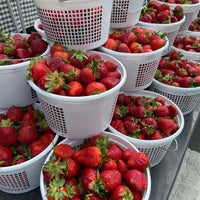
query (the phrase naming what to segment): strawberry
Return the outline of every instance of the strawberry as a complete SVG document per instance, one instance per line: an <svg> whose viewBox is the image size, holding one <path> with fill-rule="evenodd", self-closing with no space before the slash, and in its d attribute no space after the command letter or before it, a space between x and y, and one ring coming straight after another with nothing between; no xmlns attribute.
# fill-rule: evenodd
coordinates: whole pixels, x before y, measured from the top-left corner
<svg viewBox="0 0 200 200"><path fill-rule="evenodd" d="M76 177L81 171L81 165L75 160L71 158L67 158L67 159L63 161L66 161L65 177L65 178L70 179Z"/></svg>
<svg viewBox="0 0 200 200"><path fill-rule="evenodd" d="M129 186L139 191L144 191L147 187L147 178L145 174L141 171L137 169L130 169L125 173L124 178L128 186Z"/></svg>
<svg viewBox="0 0 200 200"><path fill-rule="evenodd" d="M73 49L72 52L72 54L69 60L71 65L73 65L73 66L81 69L86 65L88 58L87 54L86 56L86 51L77 50Z"/></svg>
<svg viewBox="0 0 200 200"><path fill-rule="evenodd" d="M13 107L9 107L6 114L7 118L9 118L13 123L17 123L23 119L25 112L26 111L22 110L24 109L16 106L11 106Z"/></svg>
<svg viewBox="0 0 200 200"><path fill-rule="evenodd" d="M76 81L71 81L73 82L69 82L67 85L66 91L66 95L71 96L81 96L83 93L83 86L80 82Z"/></svg>
<svg viewBox="0 0 200 200"><path fill-rule="evenodd" d="M60 68L67 63L62 59L62 57L57 56L53 56L49 62L48 65L49 68L53 71L57 70L59 72L62 70Z"/></svg>
<svg viewBox="0 0 200 200"><path fill-rule="evenodd" d="M39 134L36 129L31 126L26 126L22 128L19 131L18 136L18 140L21 142L19 143L24 143L29 144L33 142L38 138Z"/></svg>
<svg viewBox="0 0 200 200"><path fill-rule="evenodd" d="M96 181L96 185L98 189L96 192L101 194L102 192L103 194L113 192L120 184L121 186L122 181L122 177L121 173L117 170L106 170L102 172L100 172L99 177L100 178Z"/></svg>
<svg viewBox="0 0 200 200"><path fill-rule="evenodd" d="M112 62L113 61L106 60L104 63L104 64L106 67L109 73L110 72L115 72L117 69L117 67L116 63Z"/></svg>
<svg viewBox="0 0 200 200"><path fill-rule="evenodd" d="M26 162L27 160L28 162L28 158L24 156L20 155L17 155L17 156L13 158L13 163L11 164L16 165Z"/></svg>
<svg viewBox="0 0 200 200"><path fill-rule="evenodd" d="M67 158L72 158L75 152L75 150L70 145L66 144L59 144L55 146L54 149L54 153L56 157L62 160L66 159Z"/></svg>
<svg viewBox="0 0 200 200"><path fill-rule="evenodd" d="M66 51L57 51L53 53L52 56L53 57L60 57L65 63L69 62L71 56L70 53L69 53Z"/></svg>
<svg viewBox="0 0 200 200"><path fill-rule="evenodd" d="M56 135L52 132L47 130L47 131L44 132L39 138L42 142L48 145L51 143L52 143L53 140L55 136Z"/></svg>
<svg viewBox="0 0 200 200"><path fill-rule="evenodd" d="M136 123L132 121L124 121L124 126L128 134L132 134L137 133L138 129L138 127L137 123Z"/></svg>
<svg viewBox="0 0 200 200"><path fill-rule="evenodd" d="M30 66L29 64L27 79L31 79L32 78L34 82L36 82L43 76L47 74L47 72L51 72L51 69L44 63L43 59L42 59L38 57L35 57L37 58L33 58L30 62Z"/></svg>
<svg viewBox="0 0 200 200"><path fill-rule="evenodd" d="M142 171L143 170L147 168L149 164L149 160L147 155L143 152L136 152L135 154L128 159L127 164L130 168L132 168L137 169Z"/></svg>
<svg viewBox="0 0 200 200"><path fill-rule="evenodd" d="M92 82L96 80L96 78L93 72L93 70L87 67L86 67L82 69L80 74L81 78L81 80L82 82L87 84L88 83Z"/></svg>
<svg viewBox="0 0 200 200"><path fill-rule="evenodd" d="M150 140L164 139L163 138L163 136L159 130L157 130L150 136Z"/></svg>
<svg viewBox="0 0 200 200"><path fill-rule="evenodd" d="M51 47L51 55L52 55L57 51L66 51L65 47L61 44L57 43L54 43Z"/></svg>
<svg viewBox="0 0 200 200"><path fill-rule="evenodd" d="M130 51L133 53L141 53L142 51L142 45L141 44L137 42L134 42L130 44Z"/></svg>
<svg viewBox="0 0 200 200"><path fill-rule="evenodd" d="M31 47L31 50L32 56L37 56L43 54L46 50L48 46L48 43L42 39L35 39L30 43Z"/></svg>
<svg viewBox="0 0 200 200"><path fill-rule="evenodd" d="M158 125L159 127L163 132L166 136L169 136L172 135L176 130L177 132L178 126L174 121L173 119L163 118L162 118L158 121Z"/></svg>
<svg viewBox="0 0 200 200"><path fill-rule="evenodd" d="M11 166L12 164L13 157L13 153L11 149L12 148L1 146L0 147L0 167L2 167Z"/></svg>
<svg viewBox="0 0 200 200"><path fill-rule="evenodd" d="M12 123L10 119L3 119L2 121L1 119L0 126L0 145L2 145L8 147L15 146L13 145L17 144L17 140L18 134L17 130L14 128L13 121Z"/></svg>
<svg viewBox="0 0 200 200"><path fill-rule="evenodd" d="M128 161L130 157L134 156L136 153L136 151L132 149L124 149L122 154L122 158L124 161Z"/></svg>
<svg viewBox="0 0 200 200"><path fill-rule="evenodd" d="M118 145L114 143L112 144L108 147L108 151L106 155L106 157L114 160L120 160L122 157L122 152L123 152L122 148Z"/></svg>
<svg viewBox="0 0 200 200"><path fill-rule="evenodd" d="M113 120L111 123L111 126L115 129L121 133L125 135L127 135L127 132L124 126L124 124L122 120L118 119L115 119L117 120Z"/></svg>
<svg viewBox="0 0 200 200"><path fill-rule="evenodd" d="M125 44L130 45L131 43L136 41L136 34L135 36L134 32L130 31L127 31L127 32L121 35L119 39L122 43L127 43Z"/></svg>
<svg viewBox="0 0 200 200"><path fill-rule="evenodd" d="M142 133L148 137L156 131L158 127L156 120L152 117L147 117L143 119L140 121L140 128Z"/></svg>
<svg viewBox="0 0 200 200"><path fill-rule="evenodd" d="M109 199L110 200L131 200L135 199L131 191L128 187L129 186L123 185L121 185L117 187L112 193Z"/></svg>
<svg viewBox="0 0 200 200"><path fill-rule="evenodd" d="M107 89L104 84L96 81L92 81L94 82L90 82L86 87L85 93L86 95L90 95L99 94L105 92Z"/></svg>
<svg viewBox="0 0 200 200"><path fill-rule="evenodd" d="M131 51L129 47L126 43L121 43L116 47L116 51L119 52L127 53L131 53Z"/></svg>
<svg viewBox="0 0 200 200"><path fill-rule="evenodd" d="M158 106L155 110L155 113L157 117L169 117L170 112L169 114L169 108L167 106L163 105L162 106Z"/></svg>
<svg viewBox="0 0 200 200"><path fill-rule="evenodd" d="M34 157L38 155L47 148L48 145L43 142L44 141L39 140L35 140L35 141L31 143L29 147L30 147L31 156Z"/></svg>
<svg viewBox="0 0 200 200"><path fill-rule="evenodd" d="M87 167L83 169L81 174L81 178L82 186L84 190L84 191L89 192L94 192L95 190L95 186L97 179L97 170L94 168Z"/></svg>
<svg viewBox="0 0 200 200"><path fill-rule="evenodd" d="M109 76L105 77L101 79L100 78L100 82L104 84L105 85L107 90L108 90L116 86L120 81L120 79L113 77L107 77Z"/></svg>
<svg viewBox="0 0 200 200"><path fill-rule="evenodd" d="M116 161L112 159L108 159L110 160L107 160L103 162L101 167L101 171L110 170L117 170L118 169Z"/></svg>
<svg viewBox="0 0 200 200"><path fill-rule="evenodd" d="M116 161L117 165L117 167L118 171L122 174L122 177L127 170L128 170L128 166L125 161L121 159L122 160L118 160Z"/></svg>
<svg viewBox="0 0 200 200"><path fill-rule="evenodd" d="M22 48L17 48L15 51L15 55L17 59L30 58L31 56L30 52L26 49Z"/></svg>
<svg viewBox="0 0 200 200"><path fill-rule="evenodd" d="M85 147L81 149L80 150L75 152L73 158L79 162L84 166L89 167L96 167L100 166L100 165L102 161L102 154L99 148L95 146L90 146L92 147ZM88 157L87 158L87 159L84 158Z"/></svg>
<svg viewBox="0 0 200 200"><path fill-rule="evenodd" d="M33 40L37 39L41 39L43 37L37 32L32 32L28 38L27 41L30 45L31 44Z"/></svg>
<svg viewBox="0 0 200 200"><path fill-rule="evenodd" d="M111 50L115 50L118 44L117 44L116 40L112 38L108 38L107 40L103 45L104 47Z"/></svg>

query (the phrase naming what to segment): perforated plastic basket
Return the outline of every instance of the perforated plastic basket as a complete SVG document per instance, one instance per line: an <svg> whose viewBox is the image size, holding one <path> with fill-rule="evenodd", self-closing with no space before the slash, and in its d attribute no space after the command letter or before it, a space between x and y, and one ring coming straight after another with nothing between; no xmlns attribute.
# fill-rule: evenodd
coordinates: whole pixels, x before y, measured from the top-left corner
<svg viewBox="0 0 200 200"><path fill-rule="evenodd" d="M164 51L168 48L169 44L168 38L166 36L166 42L165 46L158 50L150 52L144 53L124 53L110 50L102 46L99 49L100 51L110 55L114 57L120 61L124 66L127 72L127 78L125 83L122 87L121 90L126 91L138 91L146 88L150 85L152 81L157 68L162 55Z"/></svg>
<svg viewBox="0 0 200 200"><path fill-rule="evenodd" d="M35 30L40 33L40 34L43 38L47 38L46 37L44 30L43 30L38 27L41 23L40 19L36 19L38 20L35 20L34 25Z"/></svg>
<svg viewBox="0 0 200 200"><path fill-rule="evenodd" d="M111 11L113 0L70 0L61 2L57 0L34 0L35 5L37 9L39 17L42 23L46 36L48 40L51 45L55 42L59 43L63 45L69 49L74 49L89 50L94 49L102 45L106 40L108 36L109 32L110 23Z"/></svg>
<svg viewBox="0 0 200 200"><path fill-rule="evenodd" d="M155 78L149 88L150 90L160 94L168 98L176 104L180 109L184 115L188 114L188 113L192 112L200 98L200 87L190 88L186 88L178 87L167 85L158 81Z"/></svg>
<svg viewBox="0 0 200 200"><path fill-rule="evenodd" d="M34 103L38 101L37 96L35 91L27 84L26 77L27 71L30 61L27 61L16 64L0 66L0 96L1 94L0 103L0 109L7 108L11 107L12 105L21 106L26 106ZM46 55L50 52L50 48L49 45L47 49L42 55L42 56ZM30 35L26 34L22 34L23 36L27 37Z"/></svg>
<svg viewBox="0 0 200 200"><path fill-rule="evenodd" d="M181 35L185 33L188 29L190 24L197 15L198 11L199 13L200 5L200 1L199 3L193 4L180 4L183 8L185 16L185 20L180 27L179 32L178 30L178 35ZM169 8L174 9L178 4L166 3L171 7ZM162 2L158 0L156 1L162 4L165 3L167 2Z"/></svg>
<svg viewBox="0 0 200 200"><path fill-rule="evenodd" d="M179 129L172 135L168 137L162 139L156 140L143 140L130 137L123 134L119 132L110 125L108 129L115 134L120 136L127 140L136 146L139 150L140 151L144 152L148 155L150 162L150 166L153 167L160 163L169 149L170 146L173 141L174 140L180 135L184 127L184 119L183 115L181 111L171 100L166 97L161 95L154 92L149 91L141 90L142 91L130 93L132 92L122 92L127 95L134 96L142 96L156 98L154 97L162 96L165 100L166 105L175 105L178 111L178 116L177 114L176 120L179 126Z"/></svg>
<svg viewBox="0 0 200 200"><path fill-rule="evenodd" d="M169 40L169 47L164 51L162 55L163 55L163 56L168 54L169 53L171 48L170 47L172 46L175 39L177 35L181 25L183 24L185 20L185 15L183 19L179 21L174 23L162 24L150 23L139 21L137 25L142 26L147 28L151 28L159 31L163 33L166 33L166 35Z"/></svg>
<svg viewBox="0 0 200 200"><path fill-rule="evenodd" d="M76 97L64 96L49 93L41 89L37 86L31 81L28 81L30 85L36 92L40 103L48 124L54 132L61 136L73 139L80 139L91 136L96 135L107 128L112 118L116 101L119 91L125 82L126 78L126 71L123 65L116 59L111 56L98 52L104 60L111 60L117 64L119 72L121 73L121 79L119 83L115 87L100 94L93 95L87 96ZM96 51L91 51L87 53L90 55Z"/></svg>
<svg viewBox="0 0 200 200"><path fill-rule="evenodd" d="M40 183L40 172L45 160L48 155L48 154L56 143L59 137L59 136L56 135L53 141L43 152L29 160L23 163L17 165L5 167L0 167L0 190L7 193L14 194L19 194L28 192L35 189L35 188L39 187ZM5 110L4 112L0 112L1 113L3 113L7 111ZM34 106L38 107L38 104Z"/></svg>
<svg viewBox="0 0 200 200"><path fill-rule="evenodd" d="M108 135L110 141L117 144L123 149L133 149L138 152L139 150L132 144L128 141L121 137L112 133L105 131L100 133L102 134L102 135L107 137ZM145 173L147 177L147 189L143 192L143 196L142 200L148 200L150 196L151 188L151 178L149 169L148 167L145 171ZM68 144L72 146L73 147L81 147L84 141L85 140L75 140L65 139L59 144ZM46 189L45 185L42 171L41 170L40 181L40 187L41 195L43 200L47 200L46 193ZM53 155L53 149L49 154L44 163L46 163Z"/></svg>
<svg viewBox="0 0 200 200"><path fill-rule="evenodd" d="M122 28L129 27L134 25L138 22L142 8L144 1L142 0L113 0L112 12L111 13L110 27L113 28Z"/></svg>

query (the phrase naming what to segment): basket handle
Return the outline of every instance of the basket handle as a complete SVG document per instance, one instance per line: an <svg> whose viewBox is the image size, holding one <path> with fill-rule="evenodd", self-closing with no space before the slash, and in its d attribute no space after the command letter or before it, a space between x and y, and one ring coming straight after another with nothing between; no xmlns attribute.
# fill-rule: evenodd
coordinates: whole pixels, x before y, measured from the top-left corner
<svg viewBox="0 0 200 200"><path fill-rule="evenodd" d="M164 150L171 152L173 152L177 151L178 147L178 143L176 139L175 138L172 142L174 141L175 145L174 149L167 149L160 147L161 148Z"/></svg>
<svg viewBox="0 0 200 200"><path fill-rule="evenodd" d="M119 4L114 2L113 5L114 5L121 10L127 13L135 15L136 13L141 11L141 8L140 8L133 13L128 11L128 10L125 9L120 6L119 5ZM62 1L63 0L61 0L61 1Z"/></svg>

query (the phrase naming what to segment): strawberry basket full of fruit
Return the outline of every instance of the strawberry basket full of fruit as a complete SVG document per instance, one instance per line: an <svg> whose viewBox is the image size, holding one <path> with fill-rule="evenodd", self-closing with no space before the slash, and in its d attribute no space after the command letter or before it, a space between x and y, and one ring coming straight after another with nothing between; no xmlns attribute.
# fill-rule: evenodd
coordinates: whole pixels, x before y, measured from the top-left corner
<svg viewBox="0 0 200 200"><path fill-rule="evenodd" d="M173 1L169 0L157 0L157 2L161 4L165 4L167 3L170 7L170 8L174 9L177 5L179 5L183 8L185 16L185 20L181 25L179 30L178 35L182 35L182 34L186 33L190 25L190 24L193 20L198 14L200 6L200 4L199 0L188 0L184 1L176 0Z"/></svg>
<svg viewBox="0 0 200 200"><path fill-rule="evenodd" d="M153 167L161 162L173 141L176 141L176 146L174 152L178 147L176 140L176 137L178 137L182 131L184 126L184 120L183 115L179 108L170 100L164 96L154 92L143 90L136 92L120 92L116 105L114 114L110 125L109 130L115 134L121 136L127 140L132 143L142 152L146 153L149 158L150 166Z"/></svg>
<svg viewBox="0 0 200 200"><path fill-rule="evenodd" d="M185 20L184 9L180 6L182 5L178 5L173 9L172 10L168 4L159 4L156 0L148 2L148 4L143 7L141 13L139 21L137 25L138 25L143 27L152 28L166 34L169 40L169 48L165 51L164 51L163 55L165 55L169 53L171 45L173 45L173 43L178 33L180 27Z"/></svg>
<svg viewBox="0 0 200 200"><path fill-rule="evenodd" d="M175 51L180 51L183 56L188 59L193 60L197 62L200 62L200 35L198 34L199 35L190 32L186 32L184 35L178 36L176 37L172 46L171 47L171 51L177 50Z"/></svg>
<svg viewBox="0 0 200 200"><path fill-rule="evenodd" d="M94 49L103 44L106 40L108 36L109 32L111 11L113 2L113 0L70 0L66 1L42 0L34 0L34 2L46 36L48 41L52 45L56 42L61 44L69 49L74 49L89 50Z"/></svg>
<svg viewBox="0 0 200 200"><path fill-rule="evenodd" d="M37 70L38 62L37 62L29 69L30 79L28 82L32 88L36 91L39 101L48 123L54 132L64 137L75 139L89 137L102 131L107 128L111 120L116 99L120 89L125 82L126 78L126 71L123 65L118 60L113 57L103 53L95 51L89 51L87 52L79 50L74 50L69 53L66 51L62 52L61 51L53 53L49 58L49 62L43 68L45 72L40 74ZM61 57L57 55L63 53L68 56L66 64ZM82 60L77 60L82 56ZM60 44L55 44L55 47Z"/></svg>
<svg viewBox="0 0 200 200"><path fill-rule="evenodd" d="M53 147L57 142L58 138L49 128L46 122L45 118L43 114L40 110L38 104L34 104L23 107L19 107L15 106L10 107L4 112L0 112L0 190L7 193L16 194L24 193L33 190L39 186L39 182L40 172L43 164L48 154Z"/></svg>
<svg viewBox="0 0 200 200"><path fill-rule="evenodd" d="M122 90L127 91L138 91L147 88L151 83L161 57L163 53L169 46L169 41L165 34L153 29L138 26L134 26L134 27L116 30L116 29L111 30L109 37L105 43L99 49L100 51L110 55L116 58L123 64L126 69L127 73L127 78L125 83L122 88Z"/></svg>
<svg viewBox="0 0 200 200"><path fill-rule="evenodd" d="M136 25L139 19L142 8L144 2L140 0L131 0L127 1L119 0L114 0L113 3L111 15L110 26L112 28L121 28L130 27Z"/></svg>
<svg viewBox="0 0 200 200"><path fill-rule="evenodd" d="M75 140L65 139L56 146L50 153L44 163L40 178L40 188L42 199L44 200L57 197L71 199L75 198L84 199L118 199L125 195L127 200L137 199L148 200L150 195L151 185L151 181L150 172L148 166L149 161L147 155L141 152L132 144L126 140L109 132L104 131L97 135L87 139L87 138L80 140ZM52 166L56 166L53 171L52 170Z"/></svg>
<svg viewBox="0 0 200 200"><path fill-rule="evenodd" d="M0 108L8 108L13 105L19 106L23 106L35 103L37 102L37 98L36 94L26 82L26 75L29 64L31 58L38 55L43 56L49 54L50 50L48 43L45 41L39 33L35 32L31 34L23 34L19 33L11 34L5 34L1 32L0 34L1 40L0 44L1 48L0 67L0 91L2 98L0 98Z"/></svg>
<svg viewBox="0 0 200 200"><path fill-rule="evenodd" d="M198 62L185 58L180 51L175 50L171 52L169 57L163 57L160 62L156 73L153 81L149 89L160 94L165 96L175 103L179 107L183 114L187 114L193 111L200 97L200 65Z"/></svg>

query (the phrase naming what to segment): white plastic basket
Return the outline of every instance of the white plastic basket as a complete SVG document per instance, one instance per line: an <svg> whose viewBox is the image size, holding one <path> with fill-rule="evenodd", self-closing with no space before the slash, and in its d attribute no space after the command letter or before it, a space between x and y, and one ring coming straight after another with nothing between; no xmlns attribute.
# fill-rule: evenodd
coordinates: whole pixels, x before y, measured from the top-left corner
<svg viewBox="0 0 200 200"><path fill-rule="evenodd" d="M185 88L172 86L159 82L155 78L149 88L150 90L160 94L168 98L176 104L180 109L184 115L188 114L188 113L192 112L200 98L200 87L190 88Z"/></svg>
<svg viewBox="0 0 200 200"><path fill-rule="evenodd" d="M7 108L11 107L12 105L21 106L26 106L37 102L37 96L34 90L27 84L26 77L27 71L30 61L26 61L17 64L7 65L0 66L0 92L1 96L0 101L0 109ZM49 54L50 50L50 49L49 45L47 49L42 55L43 56ZM30 36L27 34L22 34L25 38L26 37Z"/></svg>
<svg viewBox="0 0 200 200"><path fill-rule="evenodd" d="M100 46L105 42L107 38L109 33L110 23L111 11L113 0L70 0L66 1L44 0L34 0L35 5L37 9L39 17L42 23L47 39L51 45L56 42L61 44L66 47L70 50L72 49L89 50L94 49Z"/></svg>
<svg viewBox="0 0 200 200"><path fill-rule="evenodd" d="M132 26L136 24L139 20L139 19L144 1L140 0L113 0L112 12L111 13L110 27L113 28L123 28Z"/></svg>
<svg viewBox="0 0 200 200"><path fill-rule="evenodd" d="M151 28L159 31L163 33L166 33L166 35L169 40L169 47L164 51L162 55L163 55L163 56L168 54L169 53L171 48L170 47L172 46L175 39L177 35L181 25L183 24L185 20L185 15L180 21L173 23L164 24L150 23L139 21L137 25L142 26L147 28Z"/></svg>
<svg viewBox="0 0 200 200"><path fill-rule="evenodd" d="M155 51L144 53L124 53L111 50L106 48L102 46L99 49L100 51L110 55L114 57L120 61L124 66L126 68L127 74L127 78L125 83L122 87L121 90L126 91L138 91L147 88L151 83L158 66L160 60L164 51L168 48L169 44L169 40L166 36L166 42L165 46Z"/></svg>
<svg viewBox="0 0 200 200"><path fill-rule="evenodd" d="M69 138L74 139L80 139L91 136L96 135L100 132L106 129L110 123L113 113L119 91L125 82L126 78L126 71L123 65L116 59L110 56L100 52L98 52L104 60L111 60L117 64L119 72L121 73L121 79L119 83L115 87L100 94L93 95L87 96L74 97L64 96L49 93L41 89L37 86L31 81L27 81L30 85L36 92L40 103L48 124L52 130L60 136ZM89 55L95 52L93 51L89 51L88 54Z"/></svg>
<svg viewBox="0 0 200 200"><path fill-rule="evenodd" d="M46 37L44 30L43 30L38 27L41 23L42 24L40 20L41 19L37 19L36 21L35 19L34 26L35 30L39 33L40 33L40 34L43 38L47 38Z"/></svg>
<svg viewBox="0 0 200 200"><path fill-rule="evenodd" d="M178 111L178 116L177 114L176 120L179 126L179 129L172 135L168 137L162 139L156 140L145 140L133 138L125 135L119 132L110 125L108 129L115 134L121 136L127 140L135 145L139 150L140 151L144 152L148 155L150 162L150 166L153 167L160 163L169 149L170 146L173 141L174 140L179 136L182 131L184 127L184 118L182 113L180 109L170 100L166 97L154 92L142 90L142 91L132 93L130 92L122 92L127 95L134 96L142 96L154 98L160 96L162 96L165 100L166 105L175 105Z"/></svg>
<svg viewBox="0 0 200 200"><path fill-rule="evenodd" d="M138 152L139 150L132 144L130 142L119 136L115 135L112 133L104 131L104 132L101 133L102 135L107 137L108 135L110 141L117 144L123 149L133 149ZM142 200L149 200L151 189L151 178L149 169L148 167L145 171L145 173L147 177L147 189L143 192L143 196ZM75 140L65 139L59 144L68 144L72 146L73 147L81 147L84 141L85 140ZM46 190L44 180L42 171L41 170L40 181L40 187L41 195L43 200L47 200L46 194ZM53 149L49 154L44 163L46 163L53 155Z"/></svg>
<svg viewBox="0 0 200 200"><path fill-rule="evenodd" d="M200 5L200 1L199 3L193 4L180 4L182 7L184 11L185 16L185 20L180 27L179 32L178 30L178 35L181 35L185 33L188 29L190 24L197 15L198 11L199 13ZM171 7L169 8L174 9L178 4L166 3ZM167 2L162 2L158 0L156 1L162 4L165 3Z"/></svg>
<svg viewBox="0 0 200 200"><path fill-rule="evenodd" d="M48 154L56 143L58 139L58 138L57 134L54 139L52 144L51 144L41 153L35 157L23 163L17 165L6 167L0 167L0 190L7 193L15 194L19 194L28 192L35 189L35 188L39 187L40 183L40 172L44 163L45 160Z"/></svg>

